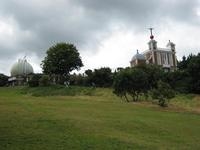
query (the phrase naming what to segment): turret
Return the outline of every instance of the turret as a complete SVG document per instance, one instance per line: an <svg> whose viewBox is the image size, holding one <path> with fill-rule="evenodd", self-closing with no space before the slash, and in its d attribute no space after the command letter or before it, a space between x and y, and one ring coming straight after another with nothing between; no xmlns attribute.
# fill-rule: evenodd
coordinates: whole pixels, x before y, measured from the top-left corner
<svg viewBox="0 0 200 150"><path fill-rule="evenodd" d="M156 50L157 48L157 41L154 40L154 37L152 33L153 28L149 28L151 36L150 34L150 41L148 42L149 48L149 50Z"/></svg>
<svg viewBox="0 0 200 150"><path fill-rule="evenodd" d="M157 48L157 41L156 41L152 39L148 42L149 48L149 50L156 50Z"/></svg>
<svg viewBox="0 0 200 150"><path fill-rule="evenodd" d="M168 48L173 52L172 55L173 62L174 70L178 69L177 68L177 61L175 48L175 44L173 43L169 40L168 45L167 43L167 48Z"/></svg>
<svg viewBox="0 0 200 150"><path fill-rule="evenodd" d="M173 43L169 40L168 45L167 43L167 48L171 49L172 52L175 52L175 44Z"/></svg>

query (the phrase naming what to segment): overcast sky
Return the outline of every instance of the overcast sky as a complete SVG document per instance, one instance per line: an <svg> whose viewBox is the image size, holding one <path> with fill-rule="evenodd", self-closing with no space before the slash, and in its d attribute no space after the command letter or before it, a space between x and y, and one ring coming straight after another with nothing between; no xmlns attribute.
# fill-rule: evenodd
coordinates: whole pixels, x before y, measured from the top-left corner
<svg viewBox="0 0 200 150"><path fill-rule="evenodd" d="M183 55L187 55L191 53L196 54L200 51L200 0L0 0L0 72L10 76L10 67L20 58L27 56L28 62L32 64L35 72L41 72L40 64L43 59L48 48L58 42L69 42L74 44L80 52L84 65L83 70L104 67L116 68L130 66L128 65L137 48L141 52L145 51L148 47L147 43L149 40L149 32L147 28L154 27L153 35L158 43L158 47L165 47L169 39L176 44L177 59L181 59Z"/></svg>

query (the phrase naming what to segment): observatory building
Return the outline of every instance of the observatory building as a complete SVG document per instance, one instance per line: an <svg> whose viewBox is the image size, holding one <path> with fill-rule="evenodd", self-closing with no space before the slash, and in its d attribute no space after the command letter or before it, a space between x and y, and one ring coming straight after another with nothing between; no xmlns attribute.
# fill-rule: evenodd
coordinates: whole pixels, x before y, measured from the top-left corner
<svg viewBox="0 0 200 150"><path fill-rule="evenodd" d="M152 30L154 28L150 28L151 33L150 37L150 41L148 43L148 49L139 55L138 49L136 55L133 56L130 62L131 67L132 67L143 64L153 64L161 66L166 72L173 71L177 69L177 61L175 48L175 44L170 41L167 43L166 48L161 48L157 47L157 42L158 41L154 40L154 35L153 37Z"/></svg>
<svg viewBox="0 0 200 150"><path fill-rule="evenodd" d="M34 73L33 68L30 63L27 62L26 58L22 58L24 59L17 59L19 60L15 63L13 65L10 72L11 73L11 77L8 80L11 85L22 85L26 84L29 80L31 76L31 74L33 74Z"/></svg>

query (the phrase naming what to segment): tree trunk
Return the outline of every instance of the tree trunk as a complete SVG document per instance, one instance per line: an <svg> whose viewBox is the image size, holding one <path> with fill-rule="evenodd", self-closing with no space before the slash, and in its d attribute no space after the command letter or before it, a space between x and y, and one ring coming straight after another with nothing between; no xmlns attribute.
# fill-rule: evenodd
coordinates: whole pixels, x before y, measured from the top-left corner
<svg viewBox="0 0 200 150"><path fill-rule="evenodd" d="M124 96L127 102L129 102L127 95L125 94Z"/></svg>

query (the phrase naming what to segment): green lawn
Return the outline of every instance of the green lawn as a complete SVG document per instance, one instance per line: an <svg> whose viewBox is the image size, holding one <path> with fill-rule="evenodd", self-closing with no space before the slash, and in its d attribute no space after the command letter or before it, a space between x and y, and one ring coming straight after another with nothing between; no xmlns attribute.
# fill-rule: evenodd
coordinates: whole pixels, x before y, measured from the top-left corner
<svg viewBox="0 0 200 150"><path fill-rule="evenodd" d="M180 96L172 102L169 108L160 108L159 106L148 103L126 103L112 94L112 90L108 89L92 89L88 92L87 90L77 95L71 92L73 96L42 96L36 95L32 97L30 92L36 91L19 88L0 88L0 150L47 150L78 149L82 150L95 149L103 150L112 149L120 150L133 149L164 150L168 149L171 150L176 149L181 150L188 149L195 150L200 150L200 114L196 111L192 110L192 104L188 104L190 100L195 97ZM195 110L199 108L199 95L195 99ZM53 90L46 91L53 94ZM177 107L176 104L183 104Z"/></svg>

